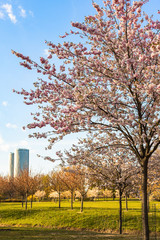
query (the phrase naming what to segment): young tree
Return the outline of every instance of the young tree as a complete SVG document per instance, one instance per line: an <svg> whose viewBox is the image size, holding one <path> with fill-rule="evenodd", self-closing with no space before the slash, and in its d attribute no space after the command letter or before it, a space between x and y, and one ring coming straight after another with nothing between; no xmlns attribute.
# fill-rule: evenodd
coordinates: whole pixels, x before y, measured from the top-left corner
<svg viewBox="0 0 160 240"><path fill-rule="evenodd" d="M52 190L49 195L49 197L54 199L54 201L57 199L59 199L59 193L56 191ZM60 208L60 207L59 206L59 208Z"/></svg>
<svg viewBox="0 0 160 240"><path fill-rule="evenodd" d="M106 188L102 190L102 193L105 198L112 198L113 195L111 190Z"/></svg>
<svg viewBox="0 0 160 240"><path fill-rule="evenodd" d="M28 170L24 170L20 172L22 173L21 174L15 178L14 179L15 186L16 190L20 195L22 198L22 208L23 206L23 202L25 198L25 210L27 210L27 198L30 193L30 178Z"/></svg>
<svg viewBox="0 0 160 240"><path fill-rule="evenodd" d="M160 173L159 175L160 171L160 149L156 149L158 150L153 154L150 162L149 163L149 167L148 165L149 170L148 179L148 204L149 202L150 197L157 196L158 196L158 192L160 192L159 188L160 180ZM149 210L149 205L148 208Z"/></svg>
<svg viewBox="0 0 160 240"><path fill-rule="evenodd" d="M29 184L30 188L31 200L31 207L32 209L33 201L33 196L35 192L39 189L40 185L40 175L39 174L33 175L32 175L30 171Z"/></svg>
<svg viewBox="0 0 160 240"><path fill-rule="evenodd" d="M50 178L49 174L42 174L38 177L40 178L39 181L40 182L39 189L37 190L44 191L45 191L46 195L45 195L48 199L49 194L51 190Z"/></svg>
<svg viewBox="0 0 160 240"><path fill-rule="evenodd" d="M87 193L89 186L88 178L89 176L88 170L87 168L83 166L83 168L81 165L77 165L74 170L76 174L78 182L77 180L77 190L79 191L75 191L75 195L76 193L78 197L78 193L80 194L81 202L80 212L83 212L83 206L84 198Z"/></svg>
<svg viewBox="0 0 160 240"><path fill-rule="evenodd" d="M66 189L66 185L64 183L64 176L63 171L52 171L50 177L50 185L52 189L58 193L59 207L60 209L61 205L61 193Z"/></svg>
<svg viewBox="0 0 160 240"><path fill-rule="evenodd" d="M62 192L61 196L62 194L62 198L67 199L68 199L69 202L69 198L70 200L71 195L70 191L66 191Z"/></svg>
<svg viewBox="0 0 160 240"><path fill-rule="evenodd" d="M70 191L71 199L71 209L73 209L74 193L78 188L80 180L80 176L77 174L76 167L74 166L68 166L70 167L63 168L63 176L62 181L66 189Z"/></svg>
<svg viewBox="0 0 160 240"><path fill-rule="evenodd" d="M135 176L140 172L140 168L138 167L134 158L135 158L131 152L125 149L120 150L115 148L107 148L104 141L100 141L100 136L97 141L90 139L92 138L85 139L85 145L83 140L79 141L84 145L80 145L72 147L72 151L65 151L67 156L66 158L70 164L71 163L79 164L89 167L92 177L96 180L94 181L98 183L97 178L102 185L110 189L113 188L118 191L119 195L119 229L120 235L122 232L122 196L125 190L133 187L135 183ZM90 190L94 193L96 191ZM62 153L61 156L62 159Z"/></svg>
<svg viewBox="0 0 160 240"><path fill-rule="evenodd" d="M91 189L88 189L87 193L87 197L92 199L96 199L98 196L99 191L98 187L95 187Z"/></svg>
<svg viewBox="0 0 160 240"><path fill-rule="evenodd" d="M24 95L25 104L37 104L41 105L38 112L34 114L34 122L27 125L30 129L38 127L42 128L49 126L53 129L48 132L48 127L45 133L36 132L30 135L36 138L47 137L50 143L49 148L51 148L54 142L59 139L68 134L81 131L94 131L107 132L116 139L111 144L117 144L122 146L128 146L138 160L142 170L142 181L143 223L144 239L149 240L149 235L147 193L148 163L151 156L160 144L159 136L160 126L159 110L160 106L160 86L159 82L160 74L159 70L160 36L160 21L153 20L146 13L142 14L142 7L148 0L134 1L132 4L130 0L105 0L103 9L93 1L93 5L97 13L93 16L87 16L83 23L76 22L71 25L79 31L71 31L71 35L79 35L82 39L82 43L65 42L57 45L47 41L50 53L48 59L40 58L41 65L37 64L28 57L14 51L12 52L22 59L21 65L29 69L36 68L38 73L47 76L49 81L40 79L34 83L35 89L30 91L23 90L19 93ZM54 63L49 60L55 55L63 62L60 67L60 71L56 68ZM62 38L68 36L67 32Z"/></svg>
<svg viewBox="0 0 160 240"><path fill-rule="evenodd" d="M46 192L42 190L43 191L37 190L35 193L35 197L38 198L39 201L43 199L45 197L46 193Z"/></svg>
<svg viewBox="0 0 160 240"><path fill-rule="evenodd" d="M14 180L13 178L9 178L5 176L3 177L0 176L0 194L6 198L8 198L9 196L10 199L14 197L15 193L15 187Z"/></svg>
<svg viewBox="0 0 160 240"><path fill-rule="evenodd" d="M81 200L81 202L80 211L83 212L83 206L84 198L87 193L89 186L89 180L88 182L89 176L88 169L84 166L79 165L73 166L74 165L69 165L69 167L65 168L64 167L64 171L69 173L70 174L66 176L66 174L63 176L65 176L63 180L68 190L69 189L71 192L71 202L72 202L72 197L72 192L75 193L75 197L80 198ZM69 178L71 178L71 182L69 182ZM74 203L72 203L71 204L71 209L73 204ZM72 190L73 188L73 192ZM62 161L62 158L61 159Z"/></svg>

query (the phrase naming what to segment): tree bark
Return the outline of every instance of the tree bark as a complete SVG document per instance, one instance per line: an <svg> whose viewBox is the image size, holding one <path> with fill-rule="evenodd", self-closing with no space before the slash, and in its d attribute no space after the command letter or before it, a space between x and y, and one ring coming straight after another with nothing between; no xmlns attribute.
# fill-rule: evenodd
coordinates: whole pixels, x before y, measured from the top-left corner
<svg viewBox="0 0 160 240"><path fill-rule="evenodd" d="M22 209L23 207L23 200L24 198L22 196Z"/></svg>
<svg viewBox="0 0 160 240"><path fill-rule="evenodd" d="M115 189L113 189L112 192L113 202L115 199Z"/></svg>
<svg viewBox="0 0 160 240"><path fill-rule="evenodd" d="M84 198L82 194L81 197L81 205L80 212L83 212L83 200Z"/></svg>
<svg viewBox="0 0 160 240"><path fill-rule="evenodd" d="M71 191L71 209L73 209L73 191Z"/></svg>
<svg viewBox="0 0 160 240"><path fill-rule="evenodd" d="M128 210L128 199L127 194L126 192L125 197L126 209L127 212Z"/></svg>
<svg viewBox="0 0 160 240"><path fill-rule="evenodd" d="M142 216L143 232L143 239L145 240L149 240L149 232L148 215L148 201L147 186L148 170L148 162L147 159L144 163L143 167L142 168Z"/></svg>
<svg viewBox="0 0 160 240"><path fill-rule="evenodd" d="M27 195L26 193L25 204L25 210L27 210Z"/></svg>
<svg viewBox="0 0 160 240"><path fill-rule="evenodd" d="M58 199L59 201L59 208L61 208L61 201L60 196L60 192L58 193L59 195Z"/></svg>
<svg viewBox="0 0 160 240"><path fill-rule="evenodd" d="M33 200L33 196L32 194L31 201L31 209L32 207Z"/></svg>
<svg viewBox="0 0 160 240"><path fill-rule="evenodd" d="M119 233L122 234L122 191L120 187L119 190Z"/></svg>

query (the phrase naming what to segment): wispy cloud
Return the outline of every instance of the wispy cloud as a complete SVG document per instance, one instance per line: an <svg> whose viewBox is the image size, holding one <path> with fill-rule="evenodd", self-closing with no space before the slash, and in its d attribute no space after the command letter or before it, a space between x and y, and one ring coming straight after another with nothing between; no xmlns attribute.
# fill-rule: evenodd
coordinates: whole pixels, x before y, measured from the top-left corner
<svg viewBox="0 0 160 240"><path fill-rule="evenodd" d="M30 9L29 13L33 18L34 16L34 14Z"/></svg>
<svg viewBox="0 0 160 240"><path fill-rule="evenodd" d="M1 10L0 13L0 19L4 19L4 14Z"/></svg>
<svg viewBox="0 0 160 240"><path fill-rule="evenodd" d="M48 57L49 53L48 49L44 49L44 52L43 52L46 57L47 55Z"/></svg>
<svg viewBox="0 0 160 240"><path fill-rule="evenodd" d="M1 134L0 136L0 151L5 152L13 151L14 149L19 148L23 148L27 147L28 149L29 145L28 141L24 140L22 140L15 142L6 142L3 138Z"/></svg>
<svg viewBox="0 0 160 240"><path fill-rule="evenodd" d="M10 19L12 23L13 21L14 25L17 21L16 17L13 13L12 9L12 5L10 4L3 4L1 7L5 10L8 15L8 16Z"/></svg>
<svg viewBox="0 0 160 240"><path fill-rule="evenodd" d="M11 128L16 129L17 127L17 125L15 124L7 123L6 126L7 128Z"/></svg>
<svg viewBox="0 0 160 240"><path fill-rule="evenodd" d="M0 144L0 150L4 152L8 152L10 147L9 144L7 144L3 143L5 144Z"/></svg>
<svg viewBox="0 0 160 240"><path fill-rule="evenodd" d="M28 141L24 140L22 140L17 144L21 147L27 147L29 145Z"/></svg>
<svg viewBox="0 0 160 240"><path fill-rule="evenodd" d="M20 10L20 15L21 17L26 18L27 14L26 16L26 10L24 9L20 6L18 7Z"/></svg>
<svg viewBox="0 0 160 240"><path fill-rule="evenodd" d="M1 135L0 137L0 150L6 152L8 151L10 146L8 145L10 144L5 143Z"/></svg>
<svg viewBox="0 0 160 240"><path fill-rule="evenodd" d="M1 135L0 137L0 146L4 141L2 137Z"/></svg>
<svg viewBox="0 0 160 240"><path fill-rule="evenodd" d="M3 101L2 104L2 105L6 107L7 105L8 107L8 102L7 101Z"/></svg>
<svg viewBox="0 0 160 240"><path fill-rule="evenodd" d="M0 6L0 19L6 19L7 15L13 24L14 22L14 24L17 23L18 19L16 15L13 12L13 4L6 3L1 5ZM34 15L34 14L31 10L27 11L20 5L19 6L15 5L14 4L14 8L16 12L18 12L20 17L24 18L28 17L26 16L29 15L33 17Z"/></svg>

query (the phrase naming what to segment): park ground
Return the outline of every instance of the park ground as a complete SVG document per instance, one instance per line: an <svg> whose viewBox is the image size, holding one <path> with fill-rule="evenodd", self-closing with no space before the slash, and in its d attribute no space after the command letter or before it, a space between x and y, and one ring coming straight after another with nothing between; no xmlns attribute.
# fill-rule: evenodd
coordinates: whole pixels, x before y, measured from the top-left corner
<svg viewBox="0 0 160 240"><path fill-rule="evenodd" d="M75 201L73 210L70 209L70 201L62 201L60 210L58 207L58 202L34 202L32 210L29 203L27 212L21 207L21 203L0 203L0 239L7 240L22 239L27 240L34 239L47 240L51 239L56 240L68 240L75 239L79 240L104 239L127 240L142 239L141 206L141 202L138 200L129 200L128 205L128 212L125 208L125 201L123 201L123 233L120 237L118 233L118 200L112 201L112 200L105 201L90 201L84 202L84 209L83 213L80 213L80 201ZM150 217L150 228L152 232L152 239L160 240L160 202L151 202L149 215ZM156 206L156 210L152 211L152 206Z"/></svg>
<svg viewBox="0 0 160 240"><path fill-rule="evenodd" d="M81 240L141 240L143 236L135 234L127 233L121 235L114 233L100 233L82 230L77 231L61 229L53 229L35 228L15 227L1 227L0 230L0 239L5 240L28 240L32 239L39 240L74 240L72 239ZM160 235L158 234L155 236L154 232L151 236L151 239L155 240L160 240Z"/></svg>

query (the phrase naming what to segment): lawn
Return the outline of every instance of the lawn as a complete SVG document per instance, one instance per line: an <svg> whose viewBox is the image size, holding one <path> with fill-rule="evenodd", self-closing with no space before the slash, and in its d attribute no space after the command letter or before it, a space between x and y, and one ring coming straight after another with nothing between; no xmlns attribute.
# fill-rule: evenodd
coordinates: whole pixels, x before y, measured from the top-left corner
<svg viewBox="0 0 160 240"><path fill-rule="evenodd" d="M83 230L83 232L89 230L93 230L101 232L108 232L117 233L118 229L118 200L112 201L90 201L84 202L84 212L80 214L80 202L78 201L74 202L74 208L72 211L70 208L70 202L66 201L61 202L62 208L58 210L58 203L52 202L34 202L31 210L29 203L27 212L21 207L21 203L0 203L0 225L9 228L8 230L2 229L0 235L7 234L5 235L13 234L13 236L15 231L19 231L19 234L25 234L25 231L22 231L22 228L12 229L10 231L10 227L28 227L28 229L33 228L30 234L34 235L33 229L36 231L37 227L40 227L39 234L43 238L44 231L53 231L53 229L60 229L55 231L60 231L68 229ZM129 201L128 204L129 209L127 212L125 209L125 202L123 202L123 229L124 233L131 232L135 234L139 234L141 230L142 226L141 211L141 202L137 200ZM160 202L152 202L150 205L152 210L152 205L156 203L156 212L149 212L150 221L150 225L151 231L155 231L155 225L156 227L156 231L160 233ZM72 239L72 235L70 238L68 235L67 239ZM63 234L70 234L68 231ZM109 238L112 239L121 239L119 238ZM85 239L91 239L84 236ZM66 239L64 238L56 238L57 239ZM0 237L0 239L6 239L1 237ZM95 235L94 239L97 239ZM38 234L38 231L35 235ZM103 239L103 236L100 237ZM81 239L83 239L81 235Z"/></svg>
<svg viewBox="0 0 160 240"><path fill-rule="evenodd" d="M11 228L6 228L0 229L0 239L5 240L30 240L28 239L43 240L71 240L75 239L78 240L139 240L142 238L136 236L124 234L121 236L117 234L100 233L85 231L78 231L59 229L54 229L28 228L20 227L22 228L16 227L18 228L9 227ZM160 238L157 237L157 240L159 240ZM154 237L150 239L156 239Z"/></svg>

